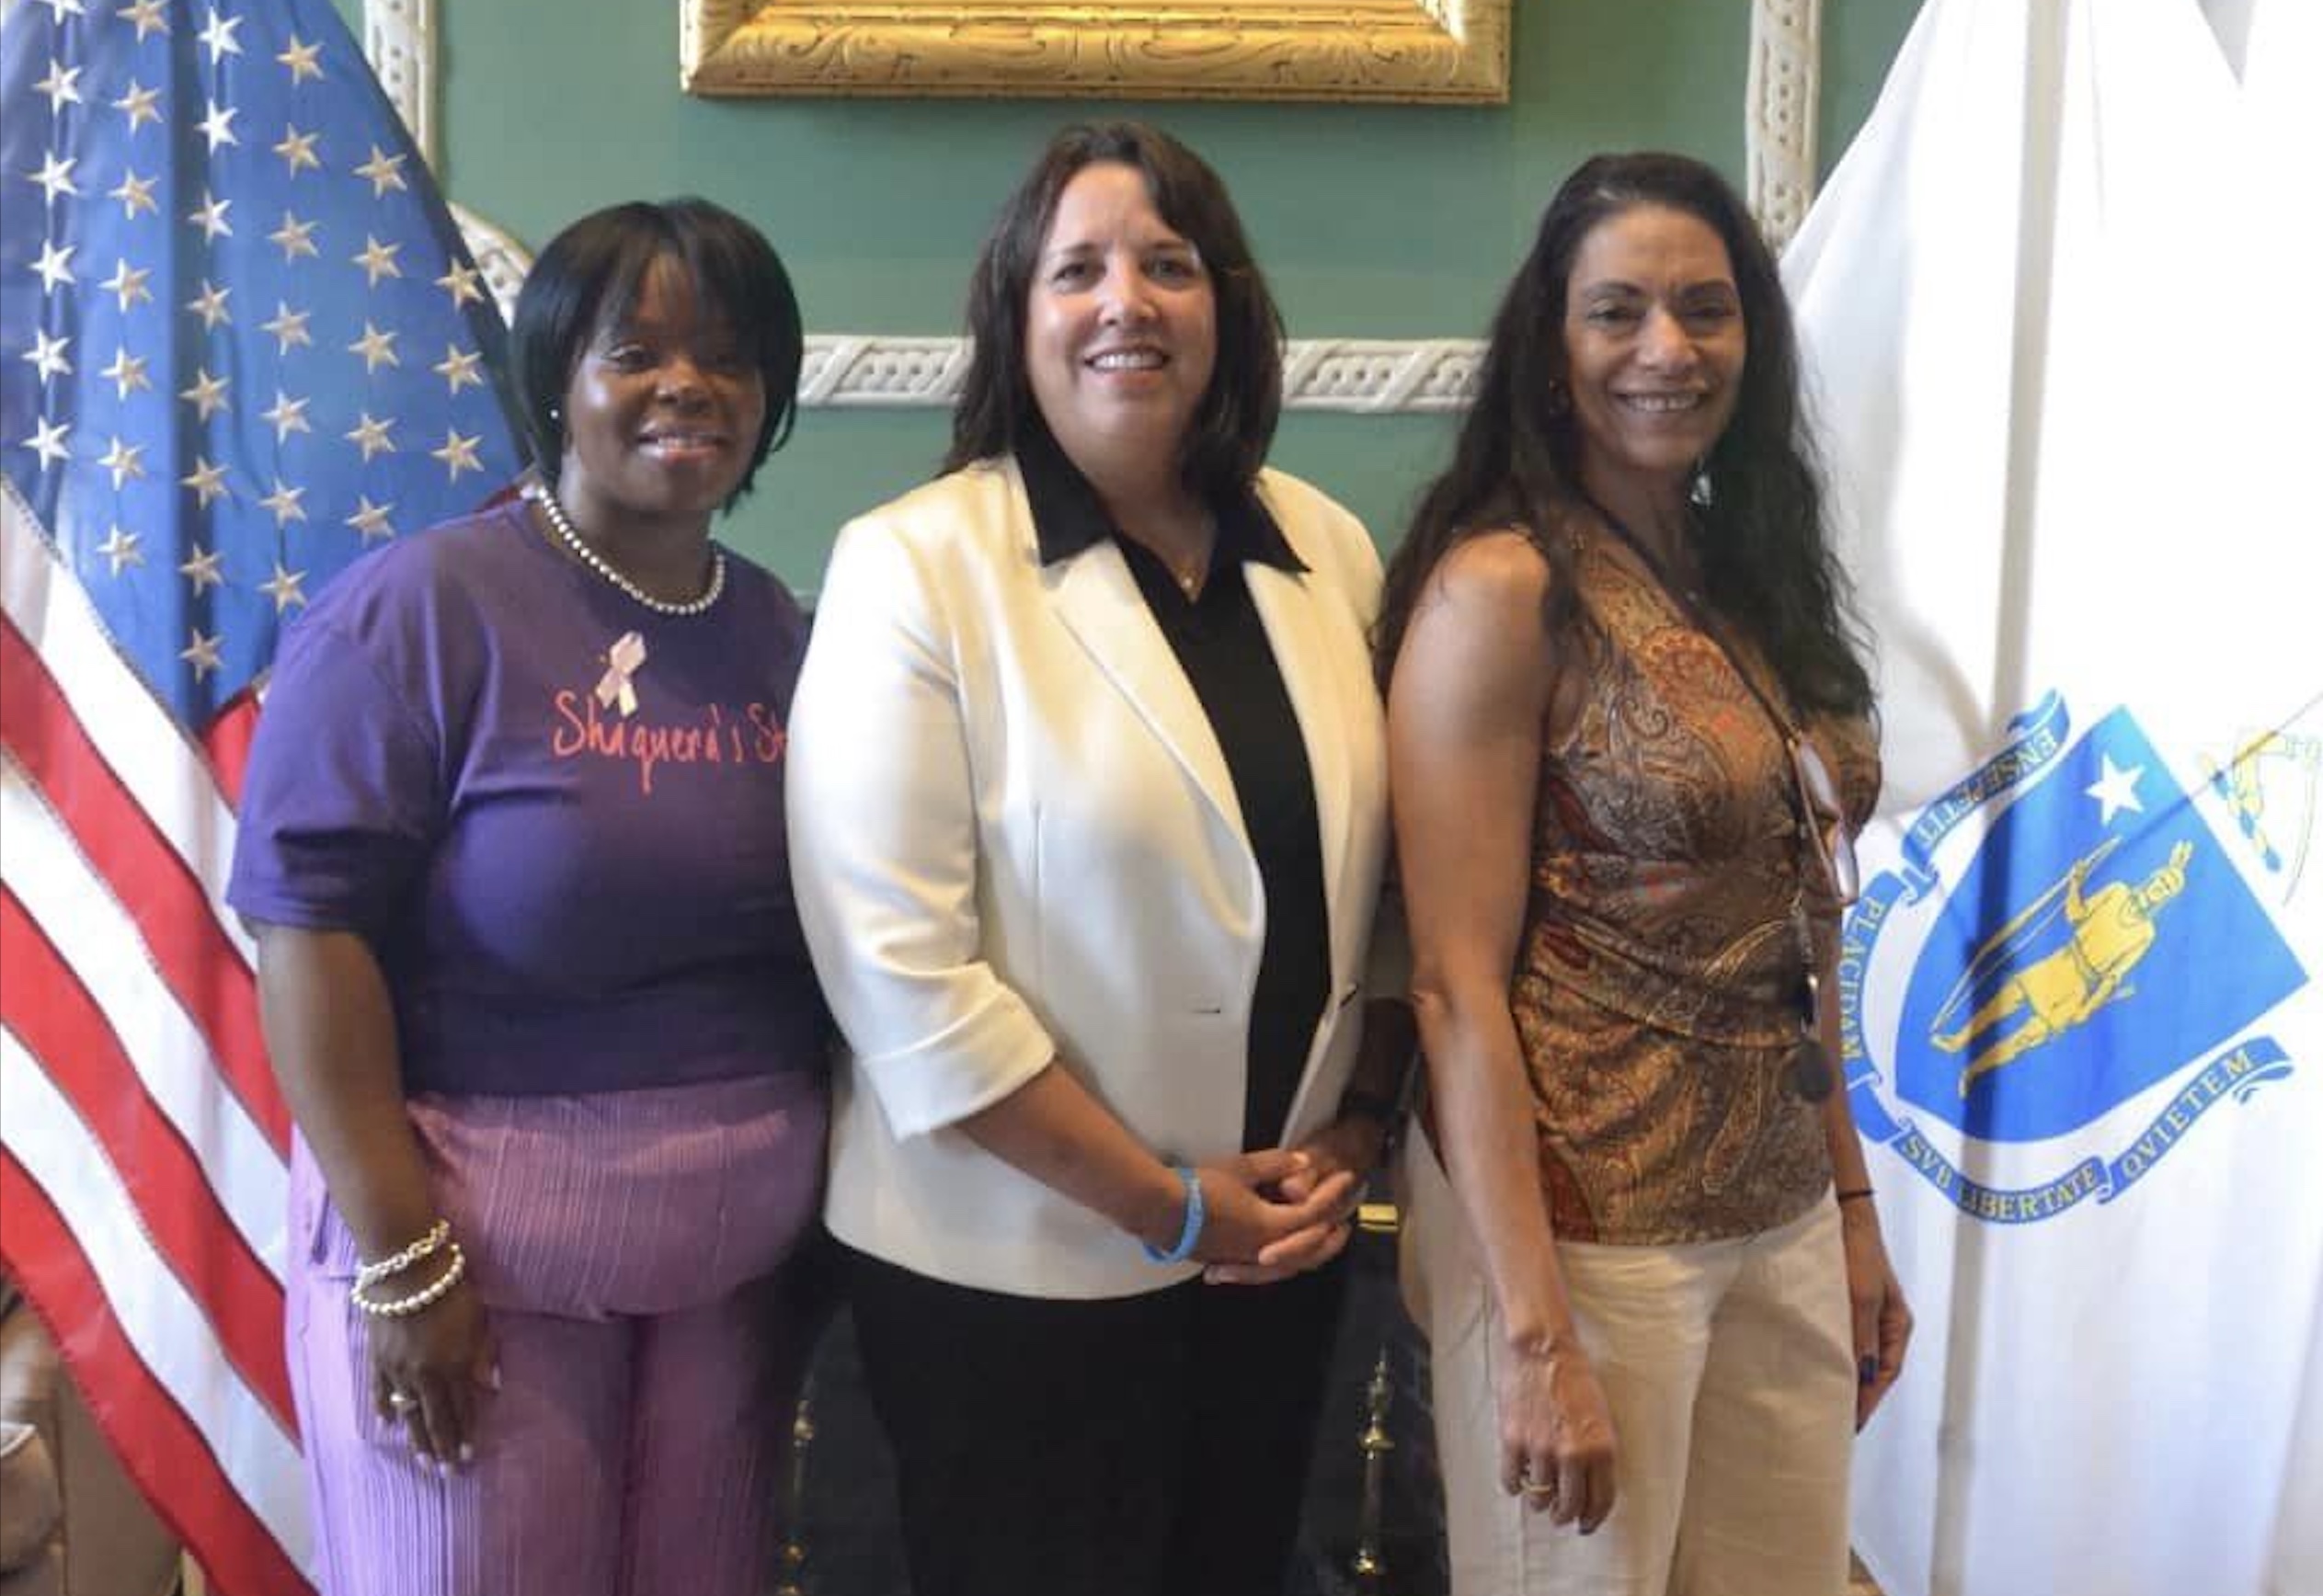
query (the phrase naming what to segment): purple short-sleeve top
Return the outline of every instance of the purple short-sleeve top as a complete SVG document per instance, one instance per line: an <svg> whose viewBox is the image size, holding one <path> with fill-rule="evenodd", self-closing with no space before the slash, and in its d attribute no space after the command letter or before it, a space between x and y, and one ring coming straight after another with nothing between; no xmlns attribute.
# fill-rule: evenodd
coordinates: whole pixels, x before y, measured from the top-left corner
<svg viewBox="0 0 2323 1596"><path fill-rule="evenodd" d="M346 572L289 631L277 661L249 764L228 901L252 921L360 932L379 955L394 998L406 1090L524 1094L620 1090L822 1068L827 1022L794 909L783 822L784 728L807 625L795 601L768 572L729 553L727 589L704 613L679 618L649 610L550 546L514 501L385 548Z"/></svg>

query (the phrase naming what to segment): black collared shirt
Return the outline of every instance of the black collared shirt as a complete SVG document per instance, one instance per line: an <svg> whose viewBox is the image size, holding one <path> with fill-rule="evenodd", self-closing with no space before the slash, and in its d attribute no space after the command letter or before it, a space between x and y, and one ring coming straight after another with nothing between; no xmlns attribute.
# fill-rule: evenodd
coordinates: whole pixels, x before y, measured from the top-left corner
<svg viewBox="0 0 2323 1596"><path fill-rule="evenodd" d="M1044 564L1070 558L1108 539L1116 542L1207 715L1221 750L1262 879L1264 946L1248 1032L1243 1144L1247 1150L1278 1142L1329 991L1329 937L1318 809L1303 737L1276 660L1244 579L1243 565L1253 561L1298 574L1307 569L1253 490L1211 503L1217 531L1207 579L1198 596L1189 600L1159 557L1119 531L1093 488L1054 443L1043 436L1028 439L1018 457Z"/></svg>

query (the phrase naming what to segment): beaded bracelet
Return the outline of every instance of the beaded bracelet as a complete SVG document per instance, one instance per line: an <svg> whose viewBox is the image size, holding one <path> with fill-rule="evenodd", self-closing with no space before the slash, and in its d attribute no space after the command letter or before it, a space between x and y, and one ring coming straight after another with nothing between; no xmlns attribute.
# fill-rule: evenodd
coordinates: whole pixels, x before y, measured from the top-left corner
<svg viewBox="0 0 2323 1596"><path fill-rule="evenodd" d="M1182 1163L1173 1167L1184 1185L1186 1195L1184 1216L1181 1233L1174 1246L1165 1250L1142 1242L1146 1257L1153 1263L1167 1265L1181 1263L1190 1259L1198 1242L1207 1220L1206 1202L1197 1173L1192 1166Z"/></svg>
<svg viewBox="0 0 2323 1596"><path fill-rule="evenodd" d="M442 1274L433 1282L406 1296L384 1301L374 1301L364 1294L368 1283L359 1281L349 1289L349 1299L354 1306L366 1315L381 1317L401 1317L418 1313L440 1300L463 1277L465 1270L464 1253L457 1242L445 1245L450 1260Z"/></svg>
<svg viewBox="0 0 2323 1596"><path fill-rule="evenodd" d="M374 1262L360 1265L355 1277L356 1289L363 1289L432 1256L445 1245L450 1234L448 1220L439 1216L423 1236L395 1253Z"/></svg>

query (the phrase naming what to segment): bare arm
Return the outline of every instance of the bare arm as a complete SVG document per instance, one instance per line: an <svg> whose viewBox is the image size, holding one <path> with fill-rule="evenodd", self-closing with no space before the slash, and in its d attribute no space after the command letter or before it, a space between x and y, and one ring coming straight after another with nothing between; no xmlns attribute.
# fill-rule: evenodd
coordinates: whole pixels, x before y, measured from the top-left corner
<svg viewBox="0 0 2323 1596"><path fill-rule="evenodd" d="M427 1232L439 1214L403 1098L394 1013L383 974L369 944L353 932L258 926L258 973L264 1030L276 1075L336 1205L366 1260L384 1258ZM491 1382L492 1349L480 1307L464 1281L430 1307L408 1317L370 1319L373 1404L383 1420L403 1418L421 1455L449 1462L468 1455L475 1429L476 1388ZM445 1263L441 1254L380 1283L379 1295L406 1295L439 1274ZM417 1397L419 1407L399 1415L387 1400L392 1392Z"/></svg>
<svg viewBox="0 0 2323 1596"><path fill-rule="evenodd" d="M294 1117L325 1177L334 1202L367 1260L385 1257L427 1230L437 1216L418 1148L404 1109L394 1015L383 975L369 945L353 932L260 926L258 972L264 1026L274 1067Z"/></svg>
<svg viewBox="0 0 2323 1596"><path fill-rule="evenodd" d="M1822 1107L1835 1189L1841 1192L1868 1190L1871 1183L1864 1149L1853 1120L1844 1068ZM1815 938L1817 969L1817 1032L1829 1059L1844 1065L1843 1042L1839 1013L1837 947L1834 937L1819 935Z"/></svg>
<svg viewBox="0 0 2323 1596"><path fill-rule="evenodd" d="M1912 1314L1886 1251L1861 1139L1854 1124L1846 1081L1842 1079L1825 1100L1822 1110L1836 1191L1853 1194L1840 1201L1854 1349L1858 1359L1857 1427L1864 1425L1901 1373L1913 1325ZM1818 1029L1829 1058L1842 1061L1836 941L1817 939L1820 963Z"/></svg>
<svg viewBox="0 0 2323 1596"><path fill-rule="evenodd" d="M1531 838L1543 732L1556 671L1542 625L1547 564L1521 536L1496 533L1464 542L1442 562L1413 620L1396 665L1389 701L1390 781L1413 954L1413 995L1449 1178L1477 1243L1508 1351L1498 1394L1504 1489L1555 1483L1546 1504L1558 1521L1596 1527L1614 1502L1614 1437L1606 1401L1578 1336L1560 1271L1539 1171L1533 1103L1508 995L1529 890Z"/></svg>

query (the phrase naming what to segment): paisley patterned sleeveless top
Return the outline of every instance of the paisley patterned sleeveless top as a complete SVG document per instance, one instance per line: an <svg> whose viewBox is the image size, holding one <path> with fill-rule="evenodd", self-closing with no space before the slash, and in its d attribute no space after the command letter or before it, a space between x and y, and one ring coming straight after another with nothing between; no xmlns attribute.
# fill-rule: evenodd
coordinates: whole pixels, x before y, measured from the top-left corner
<svg viewBox="0 0 2323 1596"><path fill-rule="evenodd" d="M1530 898L1511 1000L1533 1088L1540 1165L1555 1232L1562 1239L1669 1246L1747 1235L1793 1220L1822 1194L1830 1176L1822 1111L1790 1089L1787 1066L1798 1034L1799 941L1793 916L1802 867L1792 779L1779 732L1716 641L1698 630L1630 553L1600 537L1580 542L1576 597L1604 640L1583 691L1569 727L1545 746L1536 805ZM1870 814L1881 781L1873 733L1862 721L1815 721L1807 727L1857 825ZM1819 941L1836 931L1836 914L1810 911Z"/></svg>

